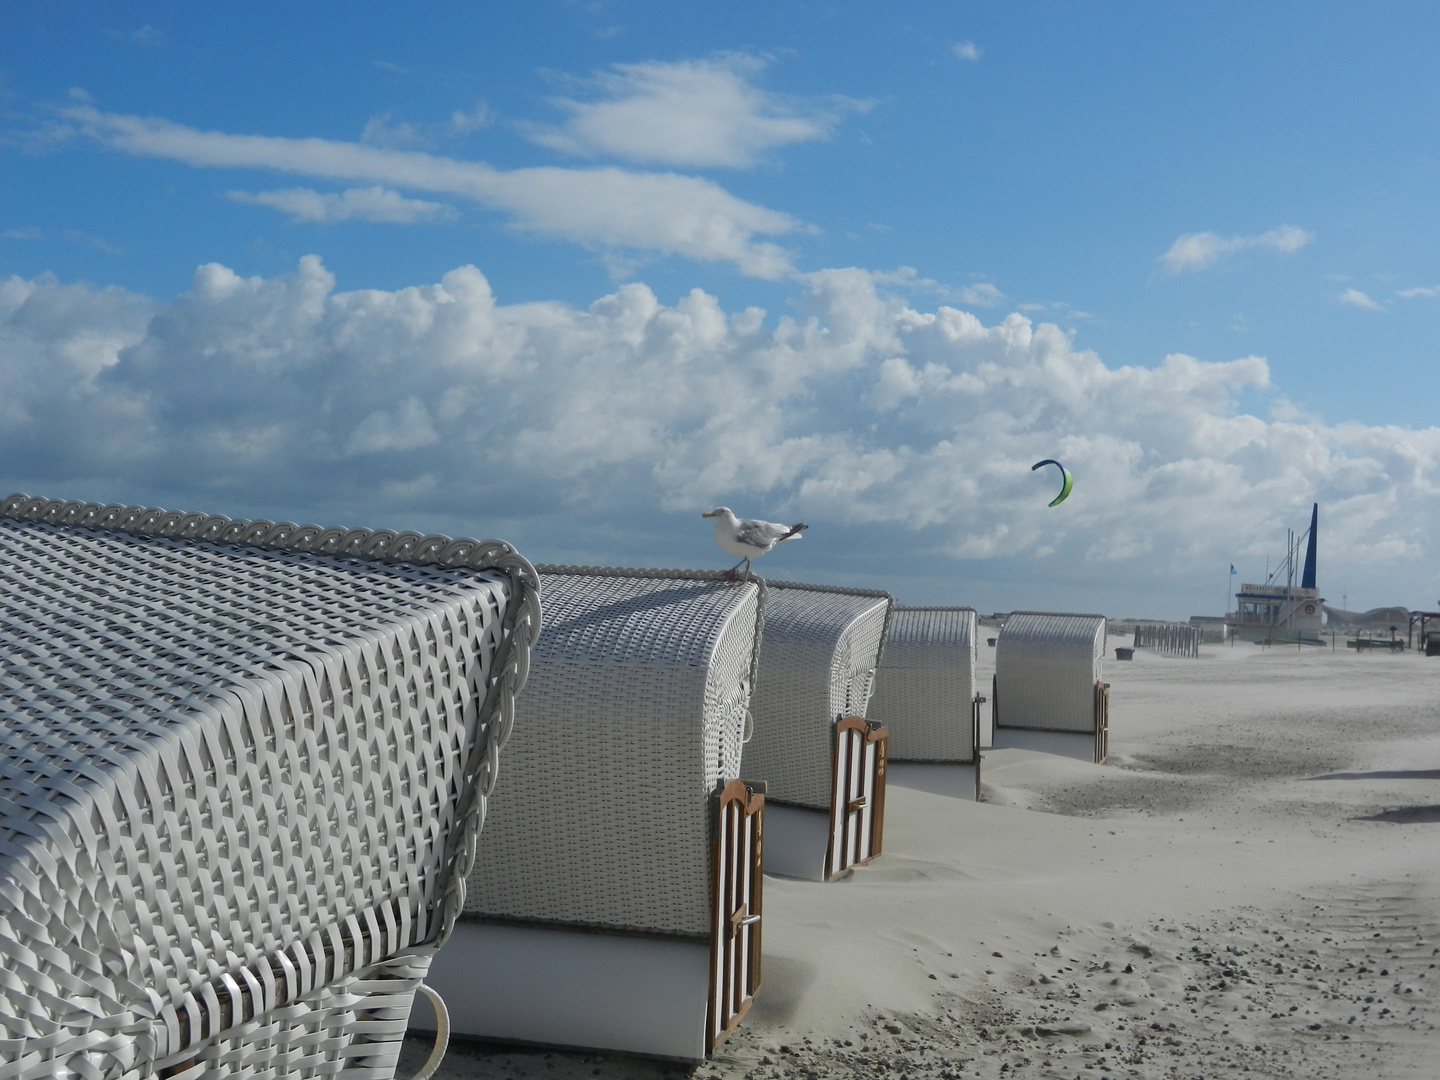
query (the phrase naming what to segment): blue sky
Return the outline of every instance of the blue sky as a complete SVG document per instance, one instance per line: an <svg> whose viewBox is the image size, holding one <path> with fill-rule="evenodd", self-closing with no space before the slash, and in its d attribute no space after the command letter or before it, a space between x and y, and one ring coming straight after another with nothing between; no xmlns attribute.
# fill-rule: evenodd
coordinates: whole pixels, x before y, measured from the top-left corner
<svg viewBox="0 0 1440 1080"><path fill-rule="evenodd" d="M1435 604L1440 435L1434 427L1440 186L1440 19L1428 5L866 4L629 3L209 5L14 3L0 11L0 475L6 489L258 515L508 536L539 561L718 564L698 511L723 502L744 514L811 522L805 539L759 564L770 574L891 588L901 599L1175 615L1221 610L1231 563L1254 580L1316 499L1322 503L1321 587L1354 606ZM1077 473L1075 496L1053 511L1032 461L1065 459Z"/></svg>

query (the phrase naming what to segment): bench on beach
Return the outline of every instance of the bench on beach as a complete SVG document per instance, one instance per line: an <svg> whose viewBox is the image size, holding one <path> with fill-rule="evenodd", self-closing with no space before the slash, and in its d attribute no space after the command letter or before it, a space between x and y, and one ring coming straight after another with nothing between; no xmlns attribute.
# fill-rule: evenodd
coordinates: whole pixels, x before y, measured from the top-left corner
<svg viewBox="0 0 1440 1080"><path fill-rule="evenodd" d="M540 566L546 625L532 652L529 678L455 934L432 966L430 981L445 997L455 1033L499 1041L646 1055L695 1062L705 1059L747 1011L760 982L762 791L739 777L765 592L762 582L737 584L714 572Z"/></svg>
<svg viewBox="0 0 1440 1080"><path fill-rule="evenodd" d="M998 635L992 697L993 746L1042 750L1103 763L1108 755L1108 684L1101 681L1107 622L1103 615L1039 612L1013 612Z"/></svg>
<svg viewBox="0 0 1440 1080"><path fill-rule="evenodd" d="M0 895L0 1077L351 1078L392 1077L414 998L463 901L464 882L540 617L535 570L506 543L334 528L15 496L0 505Z"/></svg>
<svg viewBox="0 0 1440 1080"><path fill-rule="evenodd" d="M877 856L882 849L887 730L865 719L892 605L889 593L771 581L753 703L754 736L746 748L746 772L767 782L766 871L813 880L831 880Z"/></svg>
<svg viewBox="0 0 1440 1080"><path fill-rule="evenodd" d="M1403 639L1382 639L1358 638L1346 640L1347 648L1353 649L1358 652L1365 651L1381 651L1404 652L1407 642Z"/></svg>
<svg viewBox="0 0 1440 1080"><path fill-rule="evenodd" d="M910 607L897 605L893 611L867 717L889 729L887 782L978 801L980 788L981 742L980 706L987 699L975 692L976 612L970 607Z"/></svg>

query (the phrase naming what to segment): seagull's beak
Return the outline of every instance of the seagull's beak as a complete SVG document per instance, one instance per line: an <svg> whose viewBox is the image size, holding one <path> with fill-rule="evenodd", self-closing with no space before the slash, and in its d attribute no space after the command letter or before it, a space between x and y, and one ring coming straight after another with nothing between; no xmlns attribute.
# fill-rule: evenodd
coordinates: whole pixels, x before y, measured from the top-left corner
<svg viewBox="0 0 1440 1080"><path fill-rule="evenodd" d="M701 514L702 518L710 518L714 516L713 511L709 512L705 512Z"/></svg>

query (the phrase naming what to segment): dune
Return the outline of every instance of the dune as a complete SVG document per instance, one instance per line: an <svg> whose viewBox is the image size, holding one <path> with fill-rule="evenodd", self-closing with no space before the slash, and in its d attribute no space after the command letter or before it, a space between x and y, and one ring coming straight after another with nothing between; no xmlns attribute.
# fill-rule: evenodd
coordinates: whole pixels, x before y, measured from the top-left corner
<svg viewBox="0 0 1440 1080"><path fill-rule="evenodd" d="M470 1044L453 1045L440 1077L695 1077L699 1080L783 1077L1220 1077L1430 1077L1440 1074L1440 662L1417 656L1238 646L1206 646L1197 660L1138 653L1132 663L1110 661L1112 758L1103 766L1023 749L986 750L981 804L893 785L888 794L884 856L835 884L766 878L764 984L746 1021L700 1069L644 1060ZM418 1038L399 1074L406 1076L425 1049ZM981 647L983 686L994 652Z"/></svg>

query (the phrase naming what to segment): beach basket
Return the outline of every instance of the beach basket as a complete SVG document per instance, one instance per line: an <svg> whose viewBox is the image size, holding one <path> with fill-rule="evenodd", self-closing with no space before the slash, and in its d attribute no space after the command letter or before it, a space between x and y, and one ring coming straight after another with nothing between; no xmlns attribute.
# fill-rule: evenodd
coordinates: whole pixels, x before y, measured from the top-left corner
<svg viewBox="0 0 1440 1080"><path fill-rule="evenodd" d="M910 607L897 605L893 611L867 717L888 729L889 783L925 784L925 774L934 770L896 768L906 763L965 767L969 797L978 799L981 743L980 706L986 699L975 692L976 636L976 612L970 607Z"/></svg>
<svg viewBox="0 0 1440 1080"><path fill-rule="evenodd" d="M463 904L465 879L540 618L534 569L506 543L308 526L13 496L0 505L0 947L0 1078L338 1077L347 1080L392 1076L410 1008L433 955Z"/></svg>
<svg viewBox="0 0 1440 1080"><path fill-rule="evenodd" d="M445 993L456 1032L495 1040L599 1049L694 1061L703 1059L748 1008L760 978L760 842L762 793L738 780L765 593L763 583L736 584L715 573L541 566L547 625L532 654L529 683L470 883L465 915L432 971L431 981Z"/></svg>
<svg viewBox="0 0 1440 1080"><path fill-rule="evenodd" d="M892 605L889 593L770 581L759 669L752 706L755 734L746 748L746 772L766 781L768 806L767 871L807 878L831 879L881 853L883 832L886 730L865 719Z"/></svg>
<svg viewBox="0 0 1440 1080"><path fill-rule="evenodd" d="M1040 748L1058 744L1055 740L1033 739L1015 733L1046 733L1075 736L1085 755L1100 764L1108 755L1108 685L1101 681L1107 627L1104 615L1039 612L1014 612L1007 619L997 639L992 710L995 746L1022 745Z"/></svg>

